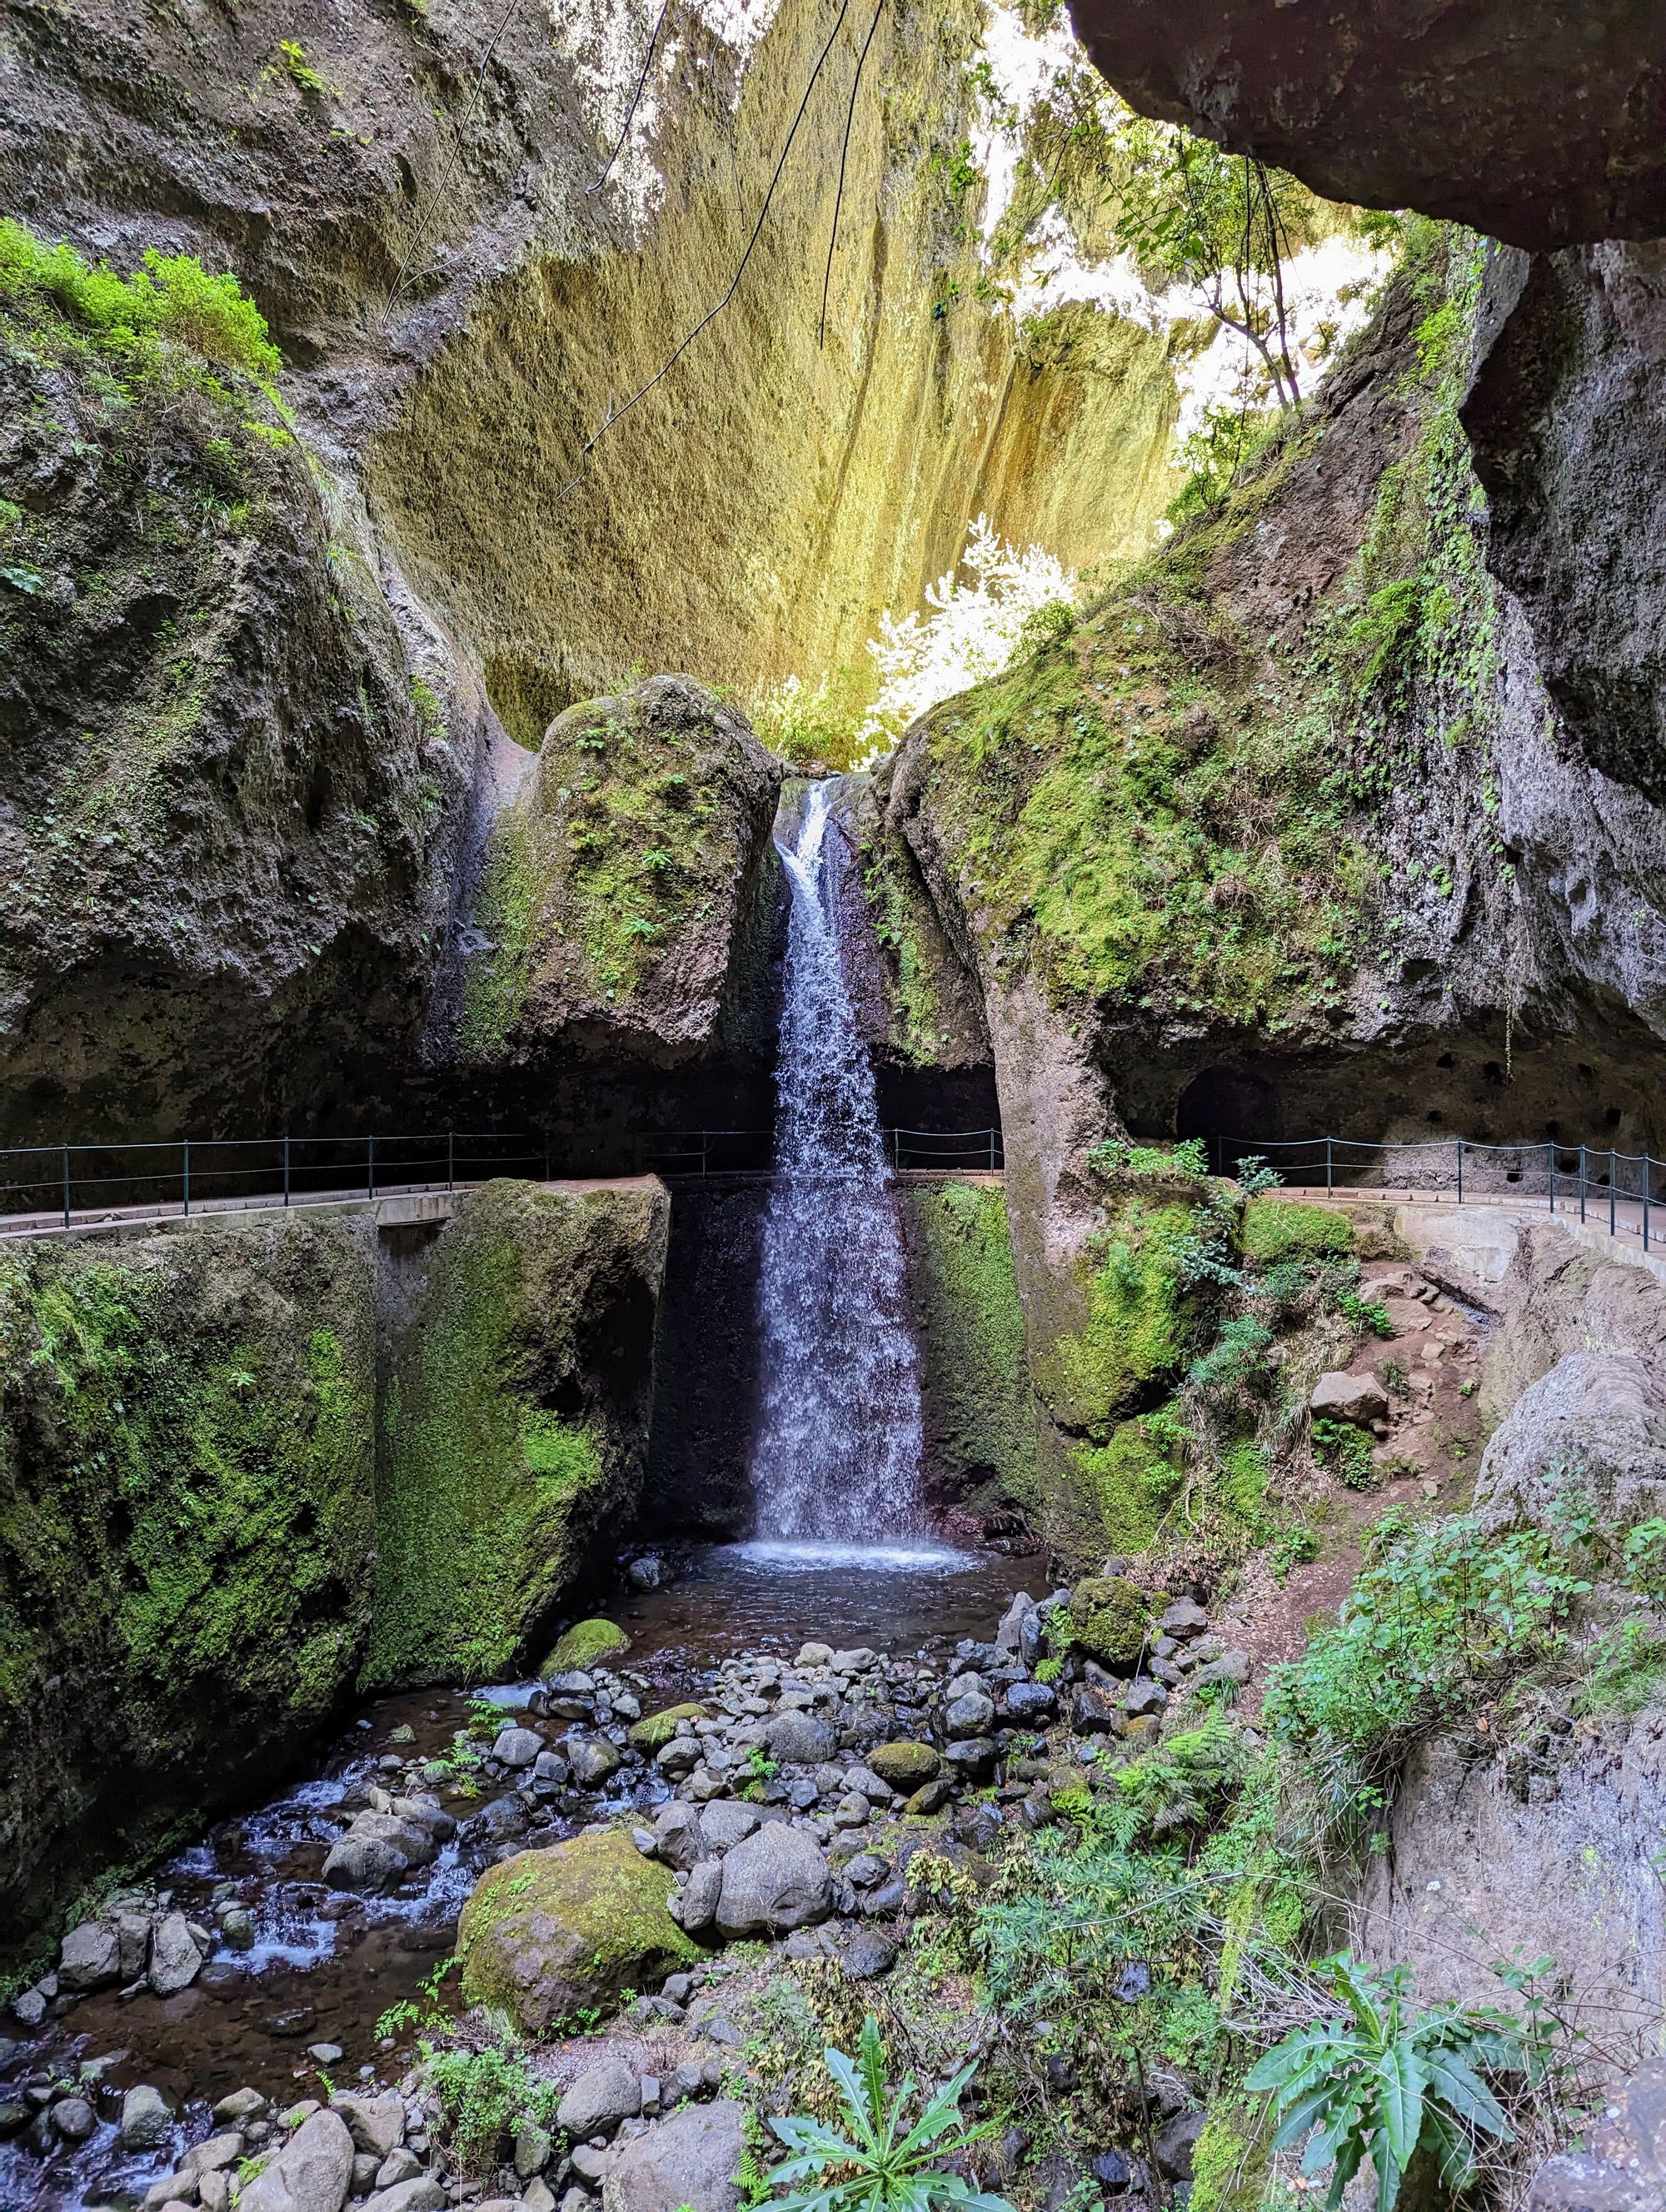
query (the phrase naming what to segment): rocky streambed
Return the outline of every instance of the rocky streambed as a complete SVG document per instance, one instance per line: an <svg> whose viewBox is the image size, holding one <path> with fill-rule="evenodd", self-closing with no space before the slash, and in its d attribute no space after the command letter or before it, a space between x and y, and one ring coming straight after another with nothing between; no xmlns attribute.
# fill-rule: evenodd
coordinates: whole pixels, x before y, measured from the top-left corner
<svg viewBox="0 0 1666 2212"><path fill-rule="evenodd" d="M848 1559L783 1576L775 1630L727 1655L714 1590L737 1574L759 1625L758 1560L744 1558L637 1601L629 1631L592 1622L569 1632L537 1681L388 1700L359 1718L318 1774L178 1856L150 1886L113 1894L66 1937L57 1966L15 2000L0 2047L0 2201L21 2208L182 2204L209 2212L337 2212L347 2202L396 2212L511 2197L533 2212L580 2212L598 2189L611 2206L731 2205L742 2106L722 2091L745 2067L724 1985L758 1954L818 1960L854 1983L883 1978L942 1864L982 1866L1009 1832L1053 1820L1055 1793L1104 1738L1152 1733L1166 1701L1248 1673L1189 1598L1153 1607L1114 1575L1063 1593L1006 1595L1022 1565L985 1563L938 1589L937 1631L907 1650L792 1638L789 1618L859 1616ZM563 2101L550 2124L501 2143L495 2183L459 2156L418 2055L423 2039L483 2002L538 2044ZM914 1626L930 1607L919 1585L941 1565L866 1575L869 1613ZM667 1644L660 1624L682 1626L703 1589L705 1640ZM1072 1632L1049 1656L1049 1620L1064 1607ZM953 1633L982 1606L982 1635Z"/></svg>

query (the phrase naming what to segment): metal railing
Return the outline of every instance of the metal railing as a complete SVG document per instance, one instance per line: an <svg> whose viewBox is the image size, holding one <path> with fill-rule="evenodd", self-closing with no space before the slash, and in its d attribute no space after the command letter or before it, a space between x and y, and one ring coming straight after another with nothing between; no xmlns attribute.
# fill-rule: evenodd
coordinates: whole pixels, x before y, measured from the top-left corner
<svg viewBox="0 0 1666 2212"><path fill-rule="evenodd" d="M162 1142L58 1145L0 1150L0 1218L22 1216L70 1224L76 1214L181 1216L269 1205L284 1206L325 1197L376 1197L392 1191L449 1189L503 1174L532 1171L549 1176L549 1150L544 1139L528 1135L447 1131L426 1134L223 1139L188 1139Z"/></svg>
<svg viewBox="0 0 1666 2212"><path fill-rule="evenodd" d="M637 1171L669 1176L767 1172L773 1162L774 1134L769 1128L747 1130L702 1130L639 1135L635 1141L633 1156ZM891 1166L897 1171L927 1170L1000 1172L1004 1166L1004 1152L999 1127L943 1133L887 1127L880 1132Z"/></svg>
<svg viewBox="0 0 1666 2212"><path fill-rule="evenodd" d="M1206 1139L1212 1168L1228 1174L1247 1159L1262 1158L1287 1184L1311 1189L1405 1191L1465 1204L1543 1200L1551 1214L1606 1224L1609 1235L1639 1234L1645 1252L1657 1241L1662 1197L1653 1184L1666 1181L1666 1163L1606 1147L1566 1144L1558 1139L1510 1144L1481 1143L1462 1138L1401 1143L1365 1141L1326 1136L1295 1140L1212 1138Z"/></svg>
<svg viewBox="0 0 1666 2212"><path fill-rule="evenodd" d="M137 1143L66 1143L0 1150L0 1234L71 1225L75 1219L149 1218L457 1188L505 1174L541 1177L571 1173L549 1134L444 1132L410 1135L367 1134L337 1138L194 1139ZM641 1133L632 1141L635 1171L676 1176L769 1170L773 1149L771 1130ZM887 1129L884 1139L895 1168L999 1169L1002 1162L1000 1131L929 1132Z"/></svg>

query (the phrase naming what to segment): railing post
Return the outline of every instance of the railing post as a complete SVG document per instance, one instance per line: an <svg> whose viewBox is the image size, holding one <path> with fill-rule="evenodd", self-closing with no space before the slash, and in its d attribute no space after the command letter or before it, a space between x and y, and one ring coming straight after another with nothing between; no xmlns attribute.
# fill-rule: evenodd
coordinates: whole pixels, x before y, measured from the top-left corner
<svg viewBox="0 0 1666 2212"><path fill-rule="evenodd" d="M1457 1141L1457 1203L1461 1208L1463 1202L1463 1176L1464 1140L1460 1138Z"/></svg>
<svg viewBox="0 0 1666 2212"><path fill-rule="evenodd" d="M367 1137L367 1198L374 1200L374 1134Z"/></svg>
<svg viewBox="0 0 1666 2212"><path fill-rule="evenodd" d="M547 1123L544 1130L544 1181L547 1183L550 1179L550 1158L549 1130Z"/></svg>
<svg viewBox="0 0 1666 2212"><path fill-rule="evenodd" d="M447 1188L448 1192L453 1191L455 1187L454 1176L454 1131L448 1129L447 1134Z"/></svg>
<svg viewBox="0 0 1666 2212"><path fill-rule="evenodd" d="M70 1225L71 1210L71 1182L69 1145L65 1142L62 1148L62 1182L63 1222L66 1229Z"/></svg>
<svg viewBox="0 0 1666 2212"><path fill-rule="evenodd" d="M894 1127L892 1132L893 1156L893 1171L900 1171L900 1128Z"/></svg>
<svg viewBox="0 0 1666 2212"><path fill-rule="evenodd" d="M283 1204L286 1209L291 1205L291 1140L287 1134L283 1141Z"/></svg>
<svg viewBox="0 0 1666 2212"><path fill-rule="evenodd" d="M1583 1142L1579 1149L1579 1217L1582 1225L1586 1223L1586 1170L1587 1167L1586 1147Z"/></svg>
<svg viewBox="0 0 1666 2212"><path fill-rule="evenodd" d="M1611 1147L1609 1156L1609 1170L1608 1182L1609 1194L1610 1233L1612 1238L1617 1232L1616 1221L1616 1194L1615 1187L1616 1154L1614 1149Z"/></svg>
<svg viewBox="0 0 1666 2212"><path fill-rule="evenodd" d="M1555 1208L1555 1189L1554 1185L1555 1171L1554 1145L1553 1141L1547 1146L1547 1186L1549 1202L1549 1211L1554 1214Z"/></svg>
<svg viewBox="0 0 1666 2212"><path fill-rule="evenodd" d="M702 1180L706 1179L708 1174L709 1132L702 1127L701 1138Z"/></svg>
<svg viewBox="0 0 1666 2212"><path fill-rule="evenodd" d="M1325 1140L1326 1164L1326 1188L1328 1195L1331 1194L1333 1188L1333 1139L1328 1135Z"/></svg>
<svg viewBox="0 0 1666 2212"><path fill-rule="evenodd" d="M1642 1164L1643 1203L1642 1207L1642 1230L1643 1249L1646 1254L1650 1248L1651 1170L1652 1163L1645 1150Z"/></svg>
<svg viewBox="0 0 1666 2212"><path fill-rule="evenodd" d="M182 1215L188 1218L190 1212L190 1141L185 1139L182 1141Z"/></svg>
<svg viewBox="0 0 1666 2212"><path fill-rule="evenodd" d="M987 1133L988 1143L988 1170L993 1174L995 1170L995 1131L992 1126Z"/></svg>

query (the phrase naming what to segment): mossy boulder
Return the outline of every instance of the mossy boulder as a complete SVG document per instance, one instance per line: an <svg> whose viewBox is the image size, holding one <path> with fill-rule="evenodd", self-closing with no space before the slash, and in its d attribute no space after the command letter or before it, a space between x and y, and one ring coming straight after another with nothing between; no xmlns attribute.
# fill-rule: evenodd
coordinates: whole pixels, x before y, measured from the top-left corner
<svg viewBox="0 0 1666 2212"><path fill-rule="evenodd" d="M458 1941L464 2001L500 2008L523 2033L537 2035L561 2026L584 2008L608 2003L627 1990L641 1990L702 1955L666 1909L673 1883L670 1869L642 1856L627 1834L612 1832L577 1837L547 1850L522 1852L486 1870L460 1916Z"/></svg>
<svg viewBox="0 0 1666 2212"><path fill-rule="evenodd" d="M1292 1259L1314 1259L1348 1254L1353 1248L1353 1227L1347 1215L1340 1210L1302 1202L1260 1197L1250 1203L1245 1212L1243 1233L1245 1256L1261 1266Z"/></svg>
<svg viewBox="0 0 1666 2212"><path fill-rule="evenodd" d="M376 1619L366 1684L489 1680L511 1666L544 1626L584 1562L597 1530L634 1510L641 1478L650 1405L654 1316L667 1237L668 1201L656 1188L557 1190L506 1179L465 1194L429 1251L393 1344L383 1407ZM587 1623L571 1633L583 1650L558 1665L575 1667L626 1644L609 1623L605 1644Z"/></svg>
<svg viewBox="0 0 1666 2212"><path fill-rule="evenodd" d="M376 1233L369 1220L267 1214L191 1222L167 1233L15 1243L0 1255L0 1926L23 1940L111 1864L135 1865L268 1786L350 1695L369 1629L374 1537Z"/></svg>
<svg viewBox="0 0 1666 2212"><path fill-rule="evenodd" d="M1106 1443L1078 1445L1074 1454L1080 1477L1084 1540L1088 1548L1122 1553L1143 1552L1156 1538L1165 1511L1179 1487L1182 1473L1175 1424L1162 1415L1118 1423Z"/></svg>
<svg viewBox="0 0 1666 2212"><path fill-rule="evenodd" d="M1124 1668L1138 1661L1148 1635L1149 1610L1143 1595L1134 1583L1122 1577L1086 1577L1073 1588L1067 1610L1070 1640L1078 1648L1108 1668Z"/></svg>
<svg viewBox="0 0 1666 2212"><path fill-rule="evenodd" d="M675 1736L680 1723L686 1721L691 1723L708 1717L706 1707L697 1703L687 1701L641 1719L629 1729L627 1740L632 1747L651 1756Z"/></svg>
<svg viewBox="0 0 1666 2212"><path fill-rule="evenodd" d="M496 818L483 874L479 921L483 943L467 975L457 1036L464 1056L491 1063L548 1053L553 1043L599 1025L625 1048L680 1058L712 1043L731 1003L749 931L762 955L770 919L759 897L782 768L759 744L745 717L684 677L657 676L628 692L572 706L550 726L527 788Z"/></svg>
<svg viewBox="0 0 1666 2212"><path fill-rule="evenodd" d="M605 1618L593 1617L579 1621L563 1632L540 1668L540 1678L546 1680L560 1674L582 1669L596 1662L629 1651L630 1639L624 1631Z"/></svg>
<svg viewBox="0 0 1666 2212"><path fill-rule="evenodd" d="M897 1741L877 1746L867 1755L866 1763L876 1775L897 1791L908 1795L936 1778L941 1765L940 1754L931 1746L915 1741Z"/></svg>

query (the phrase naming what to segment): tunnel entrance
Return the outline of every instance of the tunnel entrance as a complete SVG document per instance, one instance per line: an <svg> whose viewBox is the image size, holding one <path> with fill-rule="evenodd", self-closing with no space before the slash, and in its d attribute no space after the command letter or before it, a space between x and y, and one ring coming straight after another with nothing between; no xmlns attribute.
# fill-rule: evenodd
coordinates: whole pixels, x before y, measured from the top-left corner
<svg viewBox="0 0 1666 2212"><path fill-rule="evenodd" d="M1245 1071L1213 1066L1200 1072L1182 1092L1176 1110L1176 1132L1181 1140L1201 1139L1207 1146L1211 1170L1217 1173L1229 1172L1237 1158L1259 1146L1279 1141L1284 1135L1282 1106L1277 1090L1268 1080Z"/></svg>

